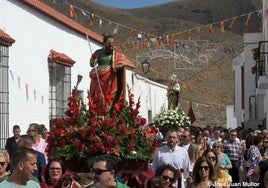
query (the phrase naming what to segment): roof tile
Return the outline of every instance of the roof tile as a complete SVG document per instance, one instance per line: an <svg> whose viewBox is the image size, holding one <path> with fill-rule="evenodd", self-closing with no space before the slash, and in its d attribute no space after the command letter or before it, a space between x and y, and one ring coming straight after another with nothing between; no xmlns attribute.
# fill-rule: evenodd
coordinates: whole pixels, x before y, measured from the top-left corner
<svg viewBox="0 0 268 188"><path fill-rule="evenodd" d="M51 63L57 63L65 65L70 67L74 65L73 64L75 63L75 61L65 54L63 53L57 52L51 49L48 57L48 62Z"/></svg>
<svg viewBox="0 0 268 188"><path fill-rule="evenodd" d="M10 46L16 41L12 38L6 33L2 30L0 28L0 43L1 45Z"/></svg>

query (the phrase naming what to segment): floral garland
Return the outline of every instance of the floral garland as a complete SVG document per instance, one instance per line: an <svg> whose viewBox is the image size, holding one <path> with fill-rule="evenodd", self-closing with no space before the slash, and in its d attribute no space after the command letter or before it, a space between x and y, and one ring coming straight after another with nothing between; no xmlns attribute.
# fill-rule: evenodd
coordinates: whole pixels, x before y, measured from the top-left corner
<svg viewBox="0 0 268 188"><path fill-rule="evenodd" d="M189 118L185 113L180 106L173 110L166 110L162 108L162 110L154 117L154 121L155 123L158 127L166 129L171 128L177 128L183 126L189 126L191 123Z"/></svg>
<svg viewBox="0 0 268 188"><path fill-rule="evenodd" d="M50 156L55 157L61 157L67 159L82 159L89 158L96 155L104 153L114 155L122 158L147 160L152 159L154 151L157 147L157 142L155 138L156 131L154 127L151 127L144 124L144 118L139 118L140 99L135 105L134 97L129 88L128 103L121 100L114 104L111 112L112 97L108 96L105 103L100 99L94 99L89 96L87 107L77 96L77 90L74 88L68 104L69 108L65 113L68 118L59 119L55 119L52 124L50 134L48 138L48 147L47 151Z"/></svg>

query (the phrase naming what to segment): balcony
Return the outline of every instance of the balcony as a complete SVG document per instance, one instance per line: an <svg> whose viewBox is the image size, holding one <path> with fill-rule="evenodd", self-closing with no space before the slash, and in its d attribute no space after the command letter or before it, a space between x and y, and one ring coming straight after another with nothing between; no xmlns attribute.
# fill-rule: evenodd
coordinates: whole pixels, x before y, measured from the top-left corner
<svg viewBox="0 0 268 188"><path fill-rule="evenodd" d="M265 76L259 76L258 81L258 87L257 88L261 90L265 90L268 89L268 75L263 75Z"/></svg>
<svg viewBox="0 0 268 188"><path fill-rule="evenodd" d="M264 90L268 89L268 78L267 71L268 53L268 41L260 41L259 44L258 48L254 49L253 52L253 57L255 61L256 59L256 86L257 90Z"/></svg>

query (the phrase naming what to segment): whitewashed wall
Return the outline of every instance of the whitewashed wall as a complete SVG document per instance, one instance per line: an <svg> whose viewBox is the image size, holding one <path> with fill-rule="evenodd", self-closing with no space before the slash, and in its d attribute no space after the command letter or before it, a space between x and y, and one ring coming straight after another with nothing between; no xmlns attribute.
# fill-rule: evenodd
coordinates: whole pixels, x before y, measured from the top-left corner
<svg viewBox="0 0 268 188"><path fill-rule="evenodd" d="M76 84L78 74L82 75L83 79L79 86L78 90L84 90L84 96L86 101L87 93L90 84L89 73L90 69L89 64L89 58L91 54L86 37L76 32L41 14L21 3L17 1L1 0L0 7L0 28L17 41L10 47L9 60L10 75L9 78L10 101L9 110L10 114L9 119L10 133L8 134L12 135L12 126L15 124L21 125L22 133L25 133L29 124L33 122L42 123L48 126L49 122L49 78L47 58L51 49L65 54L77 62L72 68L72 87ZM135 97L141 96L141 107L140 112L143 117L147 117L148 109L152 110L153 115L158 112L163 104L167 104L166 99L166 90L164 86L159 84L154 83L139 76L134 76L134 83L132 79L132 72L127 70L127 83L132 87ZM92 42L90 44L93 52L102 45ZM28 86L28 99L26 96L26 83ZM18 83L18 79L20 79L20 88ZM34 96L34 90L36 93L36 100Z"/></svg>
<svg viewBox="0 0 268 188"><path fill-rule="evenodd" d="M268 92L266 88L266 92L265 94L263 102L264 100L264 110L263 108L264 117L262 118L266 117L266 123L265 121L266 127L267 130L268 128ZM268 41L268 19L264 19L263 22L263 37L264 41ZM268 0L263 0L263 10L266 10L268 7ZM268 77L268 75L267 77L268 71L268 60L267 58L265 59L266 63L266 82Z"/></svg>
<svg viewBox="0 0 268 188"><path fill-rule="evenodd" d="M238 118L234 117L234 106L232 105L227 105L226 108L226 114L227 120L226 118L227 126L226 124L227 129L229 128L233 129L239 127L237 126L241 126L241 124L237 124L237 119Z"/></svg>
<svg viewBox="0 0 268 188"><path fill-rule="evenodd" d="M255 62L252 57L252 49L258 47L258 44L261 39L262 32L256 32L254 33L244 33L244 60L243 64L244 66L244 72L245 78L244 82L245 90L245 121L248 121L249 119L249 97L256 94L256 89L255 74L253 74L251 73L251 69L254 65L255 67Z"/></svg>
<svg viewBox="0 0 268 188"><path fill-rule="evenodd" d="M167 91L167 87L163 85L153 82L143 77L133 73L131 71L127 71L127 83L130 87L135 97L135 102L137 102L139 97L141 97L141 104L140 115L148 119L148 110L152 110L152 118L159 112L162 106L166 107L167 109L167 99L166 95Z"/></svg>
<svg viewBox="0 0 268 188"><path fill-rule="evenodd" d="M241 69L243 65L244 59L244 53L242 53L233 59L232 64L233 62L233 66L235 81L235 102L234 111L233 115L232 115L231 113L226 113L231 116L230 119L233 116L235 117L237 121L236 124L236 125L241 126L241 122L244 122L244 109L242 109L242 81L241 76L242 74ZM230 126L232 122L228 122L228 118L229 118L227 115L227 128L229 124Z"/></svg>

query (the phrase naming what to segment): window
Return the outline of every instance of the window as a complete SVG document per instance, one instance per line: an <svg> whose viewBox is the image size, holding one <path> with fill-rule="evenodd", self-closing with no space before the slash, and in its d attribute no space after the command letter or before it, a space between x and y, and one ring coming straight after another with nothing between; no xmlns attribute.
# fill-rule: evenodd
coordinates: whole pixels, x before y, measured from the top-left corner
<svg viewBox="0 0 268 188"><path fill-rule="evenodd" d="M0 118L1 130L1 134L0 139L4 138L3 142L1 139L1 148L4 148L4 144L2 144L6 139L8 134L9 128L8 130L9 120L9 89L8 84L9 86L8 77L8 52L9 48L5 46L1 46L0 44L0 78L1 76L0 83Z"/></svg>
<svg viewBox="0 0 268 188"><path fill-rule="evenodd" d="M67 100L71 93L71 68L60 64L55 63L51 63L49 67L49 75L50 81L49 79L49 84L50 92L49 90L50 110L50 119L64 117L64 112L66 111L67 107Z"/></svg>
<svg viewBox="0 0 268 188"><path fill-rule="evenodd" d="M9 48L15 41L14 39L10 37L10 36L0 29L0 131L0 148L4 148L6 140L9 136Z"/></svg>
<svg viewBox="0 0 268 188"><path fill-rule="evenodd" d="M54 119L55 118L62 118L66 115L64 113L67 109L68 97L70 97L71 93L71 67L75 62L69 58L69 57L64 54L56 52L52 50L51 49L50 54L48 59L49 65L49 96L50 120Z"/></svg>

